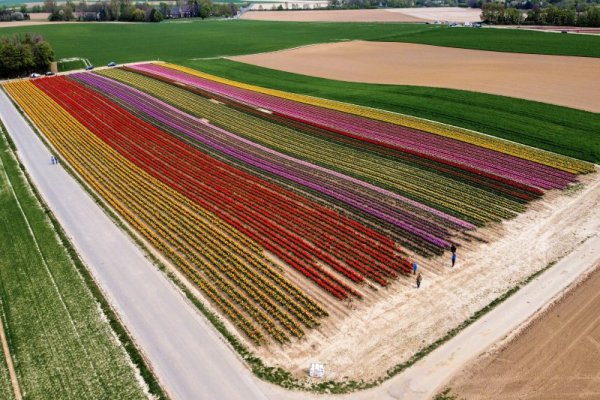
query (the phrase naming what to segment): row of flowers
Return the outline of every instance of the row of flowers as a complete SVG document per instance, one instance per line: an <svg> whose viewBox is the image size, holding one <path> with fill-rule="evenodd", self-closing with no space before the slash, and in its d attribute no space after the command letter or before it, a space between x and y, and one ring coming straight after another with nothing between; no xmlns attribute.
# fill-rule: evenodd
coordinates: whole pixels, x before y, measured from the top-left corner
<svg viewBox="0 0 600 400"><path fill-rule="evenodd" d="M282 116L353 138L421 157L483 175L488 177L542 195L541 189L560 188L575 180L574 174L523 159L456 140L402 126L360 117L355 115L297 102L282 98L270 96L204 79L154 64L136 66L132 68L162 75L190 85L196 86L256 107L264 108Z"/></svg>
<svg viewBox="0 0 600 400"><path fill-rule="evenodd" d="M251 141L279 152L311 163L315 171L321 167L342 175L347 183L348 178L362 191L369 190L372 197L380 204L391 204L447 227L472 228L473 223L477 224L509 218L524 210L523 201L535 198L531 196L519 197L523 193L515 192L511 187L487 186L482 185L483 178L476 175L465 176L463 172L449 171L447 167L437 172L434 164L415 165L414 160L402 160L380 155L372 149L355 149L346 145L265 121L265 116L257 118L198 96L177 87L145 77L120 70L109 70L101 73L134 86L195 116L208 119L212 123Z"/></svg>
<svg viewBox="0 0 600 400"><path fill-rule="evenodd" d="M308 327L316 327L319 318L328 315L321 307L278 273L272 264L264 256L262 247L233 229L174 190L151 177L108 146L45 94L28 82L6 84L7 89L63 156L94 189L155 247L167 255L248 337L258 343L263 342L265 331L280 342L288 340L288 334L302 336L303 332L297 321ZM60 88L51 86L53 93Z"/></svg>
<svg viewBox="0 0 600 400"><path fill-rule="evenodd" d="M306 104L343 112L407 127L468 143L484 148L496 151L576 174L594 172L593 164L587 162L560 155L499 138L480 134L476 132L427 120L377 109L298 94L281 91L238 82L208 74L190 68L168 63L162 63L161 65L195 76L224 84Z"/></svg>

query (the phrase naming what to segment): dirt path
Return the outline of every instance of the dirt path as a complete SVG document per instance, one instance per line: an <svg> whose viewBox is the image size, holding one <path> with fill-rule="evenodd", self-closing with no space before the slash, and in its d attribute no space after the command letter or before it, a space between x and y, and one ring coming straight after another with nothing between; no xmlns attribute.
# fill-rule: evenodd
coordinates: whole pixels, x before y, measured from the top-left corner
<svg viewBox="0 0 600 400"><path fill-rule="evenodd" d="M281 11L251 11L243 15L242 19L273 21L308 22L426 22L426 21L473 22L480 21L481 9L469 9L454 7L432 7L430 8L401 8L358 10L311 10L307 11L303 10Z"/></svg>
<svg viewBox="0 0 600 400"><path fill-rule="evenodd" d="M2 342L2 346L9 373L10 378L16 400L22 400L22 396L20 387L14 367L7 340L5 335L3 323L0 323L0 341Z"/></svg>
<svg viewBox="0 0 600 400"><path fill-rule="evenodd" d="M250 11L244 14L241 19L267 21L304 22L424 22L427 20L397 12L388 12L388 10L374 10L322 10L306 11L302 10L294 11Z"/></svg>
<svg viewBox="0 0 600 400"><path fill-rule="evenodd" d="M472 50L404 43L352 41L309 46L290 50L234 57L232 60L295 73L345 81L449 88L502 95L549 103L596 112L600 112L600 80L596 76L600 68L600 59L580 57L538 55Z"/></svg>
<svg viewBox="0 0 600 400"><path fill-rule="evenodd" d="M531 324L525 331L504 347L486 357L451 384L454 393L469 400L518 398L523 399L600 399L600 307L600 267L595 272L587 279Z"/></svg>

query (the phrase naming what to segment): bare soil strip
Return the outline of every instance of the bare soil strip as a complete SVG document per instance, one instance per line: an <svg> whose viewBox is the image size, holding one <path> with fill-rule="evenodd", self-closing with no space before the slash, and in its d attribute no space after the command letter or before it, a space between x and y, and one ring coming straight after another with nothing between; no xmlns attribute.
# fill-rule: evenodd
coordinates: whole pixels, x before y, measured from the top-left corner
<svg viewBox="0 0 600 400"><path fill-rule="evenodd" d="M351 10L303 10L281 11L251 11L244 14L241 19L277 21L304 22L425 22L429 21L470 22L480 21L481 9L468 9L453 7L440 7L438 8L411 8L389 9Z"/></svg>
<svg viewBox="0 0 600 400"><path fill-rule="evenodd" d="M0 339L2 343L2 347L9 372L11 382L16 400L22 400L22 396L20 387L14 367L8 344L5 334L4 329L3 323L0 323Z"/></svg>
<svg viewBox="0 0 600 400"><path fill-rule="evenodd" d="M306 11L302 10L294 11L250 11L244 14L241 19L268 21L303 22L427 22L424 19L400 13L393 13L386 10L377 10L322 10Z"/></svg>
<svg viewBox="0 0 600 400"><path fill-rule="evenodd" d="M448 88L495 94L555 104L600 113L600 81L596 75L600 68L600 59L568 56L538 55L472 50L404 43L351 41L309 46L290 50L234 57L232 60L283 71L344 81Z"/></svg>
<svg viewBox="0 0 600 400"><path fill-rule="evenodd" d="M501 349L486 356L453 383L453 392L469 400L482 399L505 399L509 398L530 399L600 399L600 313L600 264L589 277L531 324L517 337Z"/></svg>
<svg viewBox="0 0 600 400"><path fill-rule="evenodd" d="M9 372L11 382L16 400L22 400L21 390L18 381L12 360L7 340L5 335L3 323L0 323L0 339L2 343L2 347Z"/></svg>

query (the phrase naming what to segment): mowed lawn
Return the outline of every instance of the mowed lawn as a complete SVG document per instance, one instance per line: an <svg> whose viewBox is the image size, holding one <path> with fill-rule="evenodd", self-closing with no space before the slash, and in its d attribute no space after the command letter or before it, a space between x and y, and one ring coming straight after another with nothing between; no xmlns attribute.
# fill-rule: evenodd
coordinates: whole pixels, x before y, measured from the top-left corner
<svg viewBox="0 0 600 400"><path fill-rule="evenodd" d="M366 84L337 81L278 71L223 59L188 61L184 65L212 74L256 85L377 108L420 117L466 128L554 152L597 163L600 162L600 114L582 111L564 107L494 95L456 90L409 86Z"/></svg>
<svg viewBox="0 0 600 400"><path fill-rule="evenodd" d="M29 187L8 147L4 134L0 133L0 298L2 306L2 322L7 335L21 391L26 399L142 399L147 398L137 379L123 347L117 342L115 334L101 310L100 305L86 284L68 253L61 244L47 216ZM2 399L11 398L6 389L6 363L0 363L0 395Z"/></svg>

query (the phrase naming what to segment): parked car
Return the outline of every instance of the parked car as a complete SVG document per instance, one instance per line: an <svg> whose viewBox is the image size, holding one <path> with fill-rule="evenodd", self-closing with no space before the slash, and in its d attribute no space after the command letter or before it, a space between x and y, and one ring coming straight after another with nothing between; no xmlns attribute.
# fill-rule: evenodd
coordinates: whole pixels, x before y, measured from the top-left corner
<svg viewBox="0 0 600 400"><path fill-rule="evenodd" d="M48 76L52 76L55 74L51 71L47 71L45 75Z"/></svg>
<svg viewBox="0 0 600 400"><path fill-rule="evenodd" d="M108 63L107 66L109 67L113 67L117 65L116 62L112 61Z"/></svg>
<svg viewBox="0 0 600 400"><path fill-rule="evenodd" d="M41 75L37 73L33 73L29 76L32 78L36 78L41 76Z"/></svg>
<svg viewBox="0 0 600 400"><path fill-rule="evenodd" d="M85 67L85 70L89 71L90 70L94 69L94 66L92 65L88 65L90 66Z"/></svg>

